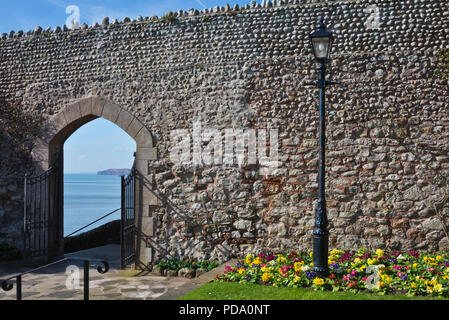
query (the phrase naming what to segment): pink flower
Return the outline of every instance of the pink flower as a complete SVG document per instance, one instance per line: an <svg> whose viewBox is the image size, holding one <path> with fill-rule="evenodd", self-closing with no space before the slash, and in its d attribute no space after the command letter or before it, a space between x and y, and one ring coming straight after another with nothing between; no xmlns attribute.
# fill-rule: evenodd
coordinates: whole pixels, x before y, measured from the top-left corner
<svg viewBox="0 0 449 320"><path fill-rule="evenodd" d="M343 281L349 281L350 277L349 275L345 275L344 277L343 275Z"/></svg>
<svg viewBox="0 0 449 320"><path fill-rule="evenodd" d="M353 278L357 273L357 271L356 270L352 270L350 274Z"/></svg>

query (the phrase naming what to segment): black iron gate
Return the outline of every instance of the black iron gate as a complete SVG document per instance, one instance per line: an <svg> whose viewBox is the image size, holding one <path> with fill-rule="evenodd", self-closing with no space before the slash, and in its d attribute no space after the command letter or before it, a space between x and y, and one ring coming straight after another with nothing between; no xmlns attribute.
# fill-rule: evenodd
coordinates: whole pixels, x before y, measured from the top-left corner
<svg viewBox="0 0 449 320"><path fill-rule="evenodd" d="M120 237L121 243L121 267L123 270L135 262L136 233L135 224L135 188L136 170L134 164L128 177L121 176L121 180L121 233Z"/></svg>
<svg viewBox="0 0 449 320"><path fill-rule="evenodd" d="M61 211L62 187L60 157L56 154L56 161L47 171L39 175L29 177L25 175L24 188L24 248L23 253L25 258L30 259L48 260L52 256L57 255L57 251L58 245L61 239L58 238L60 234L59 230L60 226L59 220Z"/></svg>

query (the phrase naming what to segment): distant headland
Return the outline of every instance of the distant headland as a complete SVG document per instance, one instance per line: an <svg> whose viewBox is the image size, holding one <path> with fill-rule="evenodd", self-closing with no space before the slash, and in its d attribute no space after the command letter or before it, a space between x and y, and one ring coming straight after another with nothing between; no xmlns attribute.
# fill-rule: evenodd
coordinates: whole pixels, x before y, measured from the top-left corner
<svg viewBox="0 0 449 320"><path fill-rule="evenodd" d="M97 175L118 175L120 176L125 175L123 176L129 175L130 171L130 169L107 169L109 170L99 171L98 170Z"/></svg>

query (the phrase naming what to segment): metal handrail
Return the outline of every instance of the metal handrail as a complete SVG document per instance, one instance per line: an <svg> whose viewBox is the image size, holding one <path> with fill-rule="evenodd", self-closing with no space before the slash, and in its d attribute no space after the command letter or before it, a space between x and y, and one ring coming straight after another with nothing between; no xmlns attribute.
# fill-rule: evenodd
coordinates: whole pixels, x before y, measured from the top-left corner
<svg viewBox="0 0 449 320"><path fill-rule="evenodd" d="M120 210L122 209L120 208L118 208L111 212L92 222L66 236L63 238L65 239L73 235L86 228L103 219L107 217Z"/></svg>
<svg viewBox="0 0 449 320"><path fill-rule="evenodd" d="M65 257L61 259L56 261L36 268L28 271L17 274L1 281L1 286L4 291L11 291L14 285L10 281L15 278L16 280L16 300L22 300L22 276L48 267L54 265L58 264L62 262L71 260L78 261L83 261L84 273L84 300L89 300L89 268L91 262L98 262L104 265L97 265L97 270L100 274L104 274L108 272L110 268L109 264L107 261L99 259L94 259L78 257Z"/></svg>

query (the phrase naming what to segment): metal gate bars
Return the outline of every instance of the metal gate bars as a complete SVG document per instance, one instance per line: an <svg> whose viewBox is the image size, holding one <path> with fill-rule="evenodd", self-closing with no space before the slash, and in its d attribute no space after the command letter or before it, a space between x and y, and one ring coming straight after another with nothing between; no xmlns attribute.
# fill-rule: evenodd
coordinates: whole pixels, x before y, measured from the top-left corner
<svg viewBox="0 0 449 320"><path fill-rule="evenodd" d="M62 197L62 191L60 165L59 157L57 154L55 163L45 172L39 175L32 177L25 176L24 187L24 248L23 253L26 258L48 260L49 257L58 253L52 248L58 248L60 229L60 225L59 221L61 213Z"/></svg>
<svg viewBox="0 0 449 320"><path fill-rule="evenodd" d="M121 232L120 236L121 246L121 267L123 270L135 262L135 241L136 236L135 227L135 187L136 171L134 164L128 177L121 176L121 188L122 192L121 201Z"/></svg>

